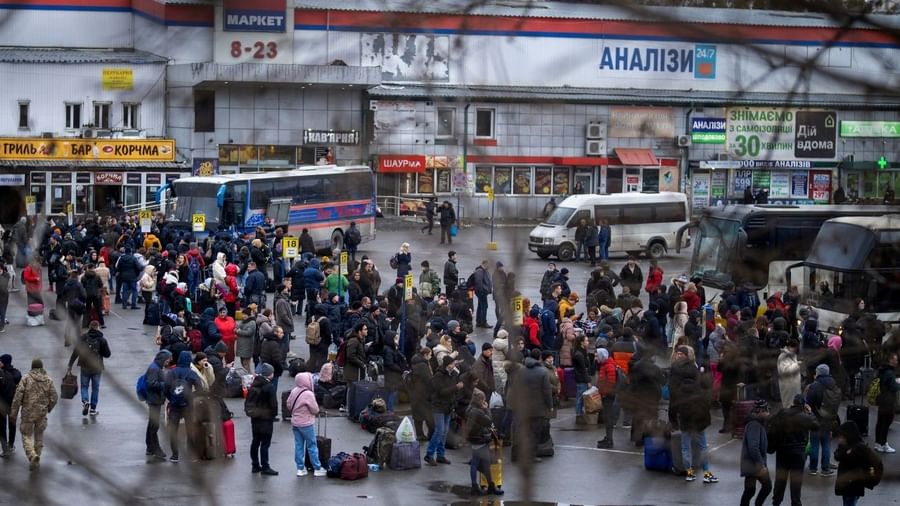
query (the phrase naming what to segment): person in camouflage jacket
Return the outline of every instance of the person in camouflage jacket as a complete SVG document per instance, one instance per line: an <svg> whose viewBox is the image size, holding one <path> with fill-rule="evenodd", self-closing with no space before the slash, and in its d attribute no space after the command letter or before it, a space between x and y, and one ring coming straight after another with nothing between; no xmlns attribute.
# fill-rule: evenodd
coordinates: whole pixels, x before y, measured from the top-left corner
<svg viewBox="0 0 900 506"><path fill-rule="evenodd" d="M58 401L58 396L53 382L43 367L41 359L33 359L31 371L23 377L16 390L11 409L11 415L15 420L21 411L20 431L22 436L22 443L32 471L38 468L43 445L43 434L47 427L47 417Z"/></svg>

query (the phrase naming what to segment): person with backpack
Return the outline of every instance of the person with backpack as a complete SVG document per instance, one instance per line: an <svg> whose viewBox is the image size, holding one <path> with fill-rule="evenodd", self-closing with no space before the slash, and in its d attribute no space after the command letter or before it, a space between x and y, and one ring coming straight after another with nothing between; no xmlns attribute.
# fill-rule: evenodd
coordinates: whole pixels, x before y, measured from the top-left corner
<svg viewBox="0 0 900 506"><path fill-rule="evenodd" d="M422 271L419 276L418 293L427 303L431 303L438 294L439 296L441 289L441 278L435 271L430 269L429 261L425 260L421 262Z"/></svg>
<svg viewBox="0 0 900 506"><path fill-rule="evenodd" d="M766 400L757 400L752 411L748 416L742 443L740 466L740 474L744 479L744 487L739 506L750 506L751 499L756 496L755 506L763 506L772 489L772 484L767 465L768 439L765 424L769 414L768 404ZM757 480L761 486L760 493L756 495L756 484Z"/></svg>
<svg viewBox="0 0 900 506"><path fill-rule="evenodd" d="M877 418L875 429L875 441L874 450L883 453L895 453L895 449L890 446L887 441L888 431L894 420L897 394L900 389L900 380L896 376L895 372L898 365L898 357L896 353L892 353L887 356L885 363L879 368L876 380L880 391L876 398Z"/></svg>
<svg viewBox="0 0 900 506"><path fill-rule="evenodd" d="M320 261L316 257L310 260L309 265L304 271L304 285L306 292L306 301L307 305L305 326L309 324L313 315L315 305L318 304L318 293L325 279L323 274L320 269ZM283 291L276 289L276 293Z"/></svg>
<svg viewBox="0 0 900 506"><path fill-rule="evenodd" d="M178 434L181 421L185 422L186 430L194 422L193 401L194 391L203 391L203 380L191 369L192 361L192 354L188 351L182 351L178 356L176 367L168 370L165 376L165 396L168 401L167 428L171 452L169 462L179 463L179 453Z"/></svg>
<svg viewBox="0 0 900 506"><path fill-rule="evenodd" d="M821 364L815 368L815 381L808 386L805 393L805 402L811 409L819 425L818 432L811 432L811 450L809 462L809 474L829 477L835 474L830 463L831 453L831 434L836 431L839 420L838 413L843 393L831 375L829 365ZM821 451L821 467L817 466Z"/></svg>
<svg viewBox="0 0 900 506"><path fill-rule="evenodd" d="M161 410L166 400L165 391L165 371L172 358L172 353L165 349L158 352L139 381L138 388L138 396L148 404L148 421L145 438L146 456L153 456L158 459L165 460L167 456L160 445L158 435L161 417Z"/></svg>
<svg viewBox="0 0 900 506"><path fill-rule="evenodd" d="M142 269L138 261L133 252L132 248L126 247L124 250L124 254L119 257L115 265L115 269L118 282L121 287L121 301L123 305L122 309L128 309L130 296L130 305L132 310L137 310L137 293L136 284Z"/></svg>
<svg viewBox="0 0 900 506"><path fill-rule="evenodd" d="M99 401L99 391L101 376L104 368L103 360L110 357L111 352L107 341L100 329L99 321L91 320L88 332L82 335L73 350L68 363L67 373L71 373L72 366L77 359L80 370L81 397L83 405L82 416L96 416L100 412L96 409ZM90 398L88 395L90 384Z"/></svg>
<svg viewBox="0 0 900 506"><path fill-rule="evenodd" d="M271 332L264 333L259 359L261 363L266 363L273 366L275 374L271 380L277 392L278 381L284 370L286 356L283 352L282 341L287 338L282 327L274 325Z"/></svg>
<svg viewBox="0 0 900 506"><path fill-rule="evenodd" d="M93 314L95 313L101 328L105 328L105 324L103 312L102 301L104 290L104 283L95 271L94 264L88 264L85 273L82 275L81 282L85 290L86 297L85 302L84 320L83 327L88 325ZM0 286L2 286L2 273L0 273ZM2 328L2 321L0 321L0 328Z"/></svg>
<svg viewBox="0 0 900 506"><path fill-rule="evenodd" d="M348 229L345 235L344 242L350 257L350 263L356 263L356 254L362 239L359 229L355 221L351 221Z"/></svg>
<svg viewBox="0 0 900 506"><path fill-rule="evenodd" d="M834 488L835 495L842 497L844 506L856 506L865 493L866 488L873 489L880 482L883 471L883 464L878 456L865 443L855 422L849 421L842 423L838 430L838 446L833 457L838 463L837 476Z"/></svg>
<svg viewBox="0 0 900 506"><path fill-rule="evenodd" d="M12 365L12 356L8 354L4 354L0 356L0 450L2 450L0 457L7 457L11 456L15 448L15 442L16 420L12 415L11 408L15 395L16 389L22 378L21 372Z"/></svg>
<svg viewBox="0 0 900 506"><path fill-rule="evenodd" d="M444 263L443 278L443 282L445 286L445 292L449 297L455 291L459 283L459 273L457 265L457 253L452 250L448 252L448 260Z"/></svg>
<svg viewBox="0 0 900 506"><path fill-rule="evenodd" d="M263 361L257 368L256 374L248 391L244 406L245 412L251 422L252 437L250 449L252 466L251 473L258 473L269 476L276 476L280 474L269 466L269 450L274 430L274 421L277 417L278 408L277 391L277 385L272 383L276 372L274 366Z"/></svg>

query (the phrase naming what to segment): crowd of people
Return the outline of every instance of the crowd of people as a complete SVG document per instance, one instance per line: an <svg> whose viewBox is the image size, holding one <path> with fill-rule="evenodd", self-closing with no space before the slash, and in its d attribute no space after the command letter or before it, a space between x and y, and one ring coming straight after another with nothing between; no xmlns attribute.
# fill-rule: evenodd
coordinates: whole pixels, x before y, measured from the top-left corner
<svg viewBox="0 0 900 506"><path fill-rule="evenodd" d="M347 385L382 375L388 411L396 408L401 390L407 394L416 431L428 443L423 460L429 466L450 463L445 450L466 441L472 446L472 494L499 493L499 487L481 488L475 477L492 458L484 449L493 438L512 447L513 457L539 462L551 441L549 420L572 397L578 424L599 423L606 429L598 449L620 448L613 427L630 428L629 442L640 447L663 407L668 407L664 422L679 433L683 475L687 481L719 482L709 465L707 436L714 408L722 409L722 433L744 433L741 472L746 481L742 504L749 504L758 481L763 486L755 502L760 505L772 488L765 452L776 453L774 504L781 504L789 482L793 504L799 504L803 473L833 476L831 440L838 433L838 487L847 498L863 496L852 477L862 464L852 455L867 429L837 418L841 401L863 393L857 380L873 360L879 389L874 450L893 454L887 439L899 388L895 375L900 339L895 335L882 344L885 327L859 302L839 334L822 341L815 312L800 308L796 288L761 301L752 285L728 286L712 304L700 278L678 274L668 278L654 259L643 267L632 255L615 271L602 251L598 264L593 239L583 248L593 268L580 297L569 270L549 263L539 285L540 300L529 300L502 262L481 261L471 273L460 273L456 251L448 251L441 270L433 269L429 258L417 261L408 242L383 261L356 253L359 231L346 233L351 262L339 265L339 250L320 258L307 231L300 236L301 256L291 261L281 258L283 230L261 227L248 236L215 235L200 241L156 218L150 233L142 233L134 216L66 225L50 221L40 228L21 221L31 239L23 246L16 232L6 242L0 274L0 308L3 314L14 279L23 282L29 304L43 302L44 267L56 301L50 316L67 321L63 344L75 346L68 366L80 365L83 415L96 417L103 360L111 355L103 318L115 304L129 311L144 305L144 324L156 325L158 351L141 378L148 410L146 453L150 457L180 461L179 427L184 420L191 451L203 457L205 449L196 434L203 423L232 417L225 402L230 375L250 376L245 411L252 424L252 472L273 475L267 455L279 409L279 379L300 353L306 356L302 371L291 375L290 411L280 414L294 426L298 477L307 474L304 459L308 453L316 477L325 474L317 453L314 421L319 409L317 391L326 367L333 381ZM0 413L7 418L2 434L4 455L12 454L16 416L21 408L24 444L33 468L40 464L40 435L57 397L21 394L50 381L38 359L23 378L6 355L0 358ZM602 417L593 423L583 397L596 386L602 401ZM492 339L477 347L475 328L491 329ZM160 445L158 433L165 418L170 453ZM417 279L410 297L403 283L408 273ZM443 207L440 225L456 222ZM489 296L494 302L494 325L488 321ZM754 403L749 416L739 409L749 401ZM770 418L770 402L782 407ZM25 265L18 277L14 265Z"/></svg>

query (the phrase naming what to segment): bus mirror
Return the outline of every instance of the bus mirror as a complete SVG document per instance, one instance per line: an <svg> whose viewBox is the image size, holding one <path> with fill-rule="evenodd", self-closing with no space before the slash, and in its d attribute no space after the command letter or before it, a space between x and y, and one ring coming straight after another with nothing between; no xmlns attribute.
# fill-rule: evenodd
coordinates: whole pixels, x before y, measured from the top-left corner
<svg viewBox="0 0 900 506"><path fill-rule="evenodd" d="M698 222L692 221L682 226L677 230L676 235L675 245L676 249L676 253L680 253L681 246L683 243L683 237L684 233L687 229L692 228L698 226Z"/></svg>
<svg viewBox="0 0 900 506"><path fill-rule="evenodd" d="M216 195L216 204L218 208L222 208L224 204L224 200L226 191L226 187L223 183L219 188Z"/></svg>

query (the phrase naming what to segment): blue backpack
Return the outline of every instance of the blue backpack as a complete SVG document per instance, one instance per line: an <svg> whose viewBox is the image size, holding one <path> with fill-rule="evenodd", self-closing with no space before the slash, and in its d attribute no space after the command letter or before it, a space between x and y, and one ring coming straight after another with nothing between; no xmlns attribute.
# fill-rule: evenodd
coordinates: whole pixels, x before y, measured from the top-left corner
<svg viewBox="0 0 900 506"><path fill-rule="evenodd" d="M341 468L345 460L351 456L345 452L341 452L336 455L331 457L327 461L326 468L326 472L328 477L339 477L341 472Z"/></svg>
<svg viewBox="0 0 900 506"><path fill-rule="evenodd" d="M199 261L195 255L190 255L188 263L188 286L192 295L196 288L199 284L202 277L202 274Z"/></svg>
<svg viewBox="0 0 900 506"><path fill-rule="evenodd" d="M148 393L146 379L145 375L141 375L137 380L136 385L136 392L138 399L142 402L147 402Z"/></svg>
<svg viewBox="0 0 900 506"><path fill-rule="evenodd" d="M191 397L192 387L190 383L185 376L179 374L175 374L168 396L170 404L175 408L185 408L189 406Z"/></svg>

